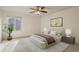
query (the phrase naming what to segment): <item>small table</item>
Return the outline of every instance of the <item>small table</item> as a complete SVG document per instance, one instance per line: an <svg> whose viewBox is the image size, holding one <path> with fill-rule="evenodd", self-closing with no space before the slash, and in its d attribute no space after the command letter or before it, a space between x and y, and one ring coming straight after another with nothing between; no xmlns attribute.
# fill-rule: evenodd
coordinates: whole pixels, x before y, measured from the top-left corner
<svg viewBox="0 0 79 59"><path fill-rule="evenodd" d="M64 42L71 44L75 44L75 37L70 36L72 37L62 36L61 41Z"/></svg>

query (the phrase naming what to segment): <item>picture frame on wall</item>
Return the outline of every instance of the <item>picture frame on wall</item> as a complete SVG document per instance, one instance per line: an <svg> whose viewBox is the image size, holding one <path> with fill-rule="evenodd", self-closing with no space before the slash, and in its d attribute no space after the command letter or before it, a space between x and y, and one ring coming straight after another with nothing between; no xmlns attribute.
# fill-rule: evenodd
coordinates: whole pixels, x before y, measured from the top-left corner
<svg viewBox="0 0 79 59"><path fill-rule="evenodd" d="M63 17L58 17L56 18L50 19L50 27L63 27Z"/></svg>

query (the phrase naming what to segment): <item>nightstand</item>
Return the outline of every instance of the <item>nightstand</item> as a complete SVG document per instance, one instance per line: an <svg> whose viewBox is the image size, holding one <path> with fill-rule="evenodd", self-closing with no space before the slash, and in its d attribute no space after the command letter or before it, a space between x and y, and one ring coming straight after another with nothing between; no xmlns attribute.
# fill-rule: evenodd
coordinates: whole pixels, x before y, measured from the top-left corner
<svg viewBox="0 0 79 59"><path fill-rule="evenodd" d="M72 37L70 37L62 36L61 39L62 42L65 42L71 44L75 44L75 37L70 36Z"/></svg>

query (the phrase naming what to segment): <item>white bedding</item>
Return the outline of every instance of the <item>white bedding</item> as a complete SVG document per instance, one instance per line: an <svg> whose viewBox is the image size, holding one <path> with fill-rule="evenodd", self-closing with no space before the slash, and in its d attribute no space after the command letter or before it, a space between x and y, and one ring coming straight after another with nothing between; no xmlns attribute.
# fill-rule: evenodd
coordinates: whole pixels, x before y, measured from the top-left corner
<svg viewBox="0 0 79 59"><path fill-rule="evenodd" d="M51 44L48 44L45 38L42 37L37 35L33 35L29 37L32 43L33 43L39 47L45 49L43 48L48 48L50 46L54 45L58 42L60 41L60 37L59 37L55 35L52 36L53 35L49 35L51 36L55 39L56 42ZM48 35L50 34L45 34Z"/></svg>
<svg viewBox="0 0 79 59"><path fill-rule="evenodd" d="M14 50L16 52L46 52L44 51L49 52L61 52L69 46L70 45L62 42L58 42L57 44L50 47L46 49L42 49L38 47L30 41L30 38L24 38L22 39L21 39L17 45Z"/></svg>
<svg viewBox="0 0 79 59"><path fill-rule="evenodd" d="M30 41L36 45L40 48L46 48L47 47L47 43L46 39L37 35L33 35L29 37Z"/></svg>

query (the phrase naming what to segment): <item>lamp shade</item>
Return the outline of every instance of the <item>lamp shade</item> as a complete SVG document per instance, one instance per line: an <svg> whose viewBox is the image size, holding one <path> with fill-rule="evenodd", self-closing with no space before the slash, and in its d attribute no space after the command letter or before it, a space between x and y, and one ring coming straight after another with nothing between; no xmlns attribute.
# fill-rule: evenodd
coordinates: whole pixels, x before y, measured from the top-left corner
<svg viewBox="0 0 79 59"><path fill-rule="evenodd" d="M47 33L47 28L45 26L43 29L44 34L45 33Z"/></svg>
<svg viewBox="0 0 79 59"><path fill-rule="evenodd" d="M65 30L66 36L69 36L67 37L71 36L71 29L67 29Z"/></svg>

